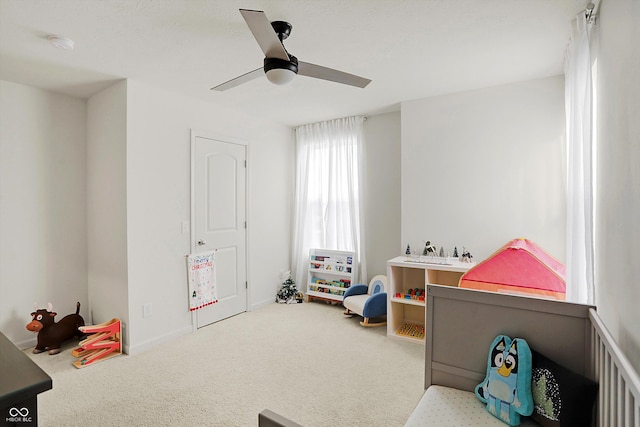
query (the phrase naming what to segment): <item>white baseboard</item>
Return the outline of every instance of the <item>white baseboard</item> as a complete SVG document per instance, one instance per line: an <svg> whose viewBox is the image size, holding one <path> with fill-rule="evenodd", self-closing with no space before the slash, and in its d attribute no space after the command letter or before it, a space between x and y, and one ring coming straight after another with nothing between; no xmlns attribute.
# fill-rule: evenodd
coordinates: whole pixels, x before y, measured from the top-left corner
<svg viewBox="0 0 640 427"><path fill-rule="evenodd" d="M144 342L131 347L128 343L123 343L123 352L130 355L138 354L148 350L158 345L185 335L195 332L197 328L191 325L189 325L167 334ZM24 350L35 346L37 342L37 338L35 335L33 338L19 342L14 343L19 349ZM247 311L253 311L275 303L274 298L270 298L259 302L251 304Z"/></svg>
<svg viewBox="0 0 640 427"><path fill-rule="evenodd" d="M33 347L35 347L37 343L37 335L36 337L23 341L15 343L13 344L21 350L24 350Z"/></svg>
<svg viewBox="0 0 640 427"><path fill-rule="evenodd" d="M189 325L167 334L144 342L133 346L126 344L123 345L123 352L130 355L138 354L148 350L160 344L170 341L179 337L193 333L197 328L191 325ZM274 298L270 298L253 304L248 308L248 311L252 311L275 303Z"/></svg>
<svg viewBox="0 0 640 427"><path fill-rule="evenodd" d="M179 337L193 333L193 328L190 324L180 329L150 340L144 342L133 346L127 344L123 345L123 352L130 355L133 355L141 353L161 344L178 338Z"/></svg>
<svg viewBox="0 0 640 427"><path fill-rule="evenodd" d="M248 311L252 311L275 303L275 298L270 298L266 300L265 300L255 303L250 306Z"/></svg>

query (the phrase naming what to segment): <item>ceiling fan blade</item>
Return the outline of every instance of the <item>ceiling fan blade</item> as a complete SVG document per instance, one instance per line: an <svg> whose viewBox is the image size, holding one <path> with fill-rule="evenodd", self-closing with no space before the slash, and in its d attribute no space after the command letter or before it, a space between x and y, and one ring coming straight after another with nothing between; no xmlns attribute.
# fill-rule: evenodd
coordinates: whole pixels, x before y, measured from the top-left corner
<svg viewBox="0 0 640 427"><path fill-rule="evenodd" d="M264 71L262 67L254 70L237 77L228 81L213 87L209 90L223 91L235 87L259 77L264 75Z"/></svg>
<svg viewBox="0 0 640 427"><path fill-rule="evenodd" d="M367 86L372 80L337 70L301 61L298 61L298 74L306 76L330 81L363 88Z"/></svg>
<svg viewBox="0 0 640 427"><path fill-rule="evenodd" d="M240 9L241 13L258 44L267 58L278 58L288 61L290 58L268 19L263 11Z"/></svg>

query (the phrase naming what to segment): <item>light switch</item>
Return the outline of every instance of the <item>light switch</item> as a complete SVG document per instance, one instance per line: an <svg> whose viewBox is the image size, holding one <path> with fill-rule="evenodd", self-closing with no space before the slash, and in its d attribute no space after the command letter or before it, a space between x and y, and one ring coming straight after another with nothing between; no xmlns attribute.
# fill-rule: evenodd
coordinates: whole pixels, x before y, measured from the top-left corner
<svg viewBox="0 0 640 427"><path fill-rule="evenodd" d="M152 303L147 303L143 305L143 317L146 318L151 316L152 314Z"/></svg>

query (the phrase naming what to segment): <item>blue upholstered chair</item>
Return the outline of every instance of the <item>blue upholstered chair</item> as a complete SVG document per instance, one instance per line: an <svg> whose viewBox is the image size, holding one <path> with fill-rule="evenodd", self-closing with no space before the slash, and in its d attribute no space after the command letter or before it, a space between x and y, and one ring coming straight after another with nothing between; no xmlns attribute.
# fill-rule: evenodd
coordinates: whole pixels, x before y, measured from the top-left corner
<svg viewBox="0 0 640 427"><path fill-rule="evenodd" d="M344 315L351 315L356 314L361 316L365 319L359 323L364 326L378 326L386 324L386 320L373 323L370 323L370 319L386 316L387 310L387 277L383 275L377 275L371 280L368 286L363 284L357 284L348 288L343 297L343 303L345 310Z"/></svg>

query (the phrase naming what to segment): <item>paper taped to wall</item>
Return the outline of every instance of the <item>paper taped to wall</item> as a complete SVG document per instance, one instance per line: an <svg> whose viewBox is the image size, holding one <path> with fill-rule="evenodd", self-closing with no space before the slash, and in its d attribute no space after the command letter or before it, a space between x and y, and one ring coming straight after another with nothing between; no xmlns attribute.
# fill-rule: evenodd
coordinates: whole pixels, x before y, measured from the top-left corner
<svg viewBox="0 0 640 427"><path fill-rule="evenodd" d="M187 260L189 299L189 308L191 312L218 302L217 295L215 267L215 251L208 251L201 253L188 255Z"/></svg>

